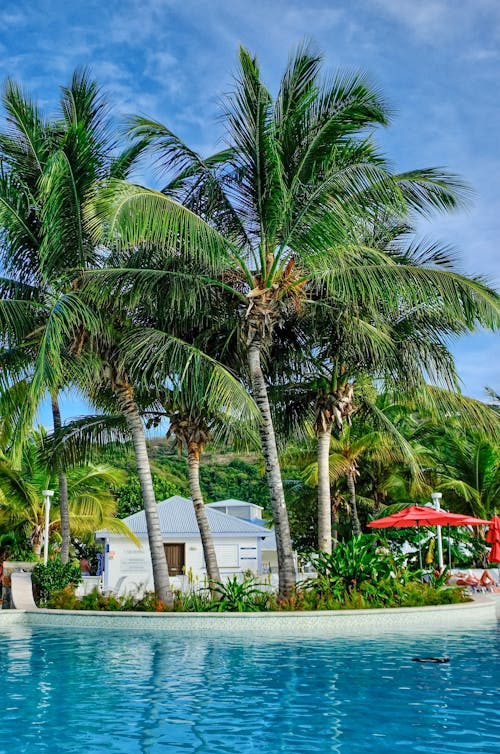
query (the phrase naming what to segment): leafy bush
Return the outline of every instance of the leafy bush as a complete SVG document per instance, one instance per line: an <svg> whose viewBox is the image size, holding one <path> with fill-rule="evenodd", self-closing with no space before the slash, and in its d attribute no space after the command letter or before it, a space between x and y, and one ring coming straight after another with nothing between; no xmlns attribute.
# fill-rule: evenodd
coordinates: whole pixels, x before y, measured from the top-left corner
<svg viewBox="0 0 500 754"><path fill-rule="evenodd" d="M187 593L183 593L182 591L176 591L174 595L174 610L177 612L204 612L209 611L211 607L212 597L206 592L192 590Z"/></svg>
<svg viewBox="0 0 500 754"><path fill-rule="evenodd" d="M235 575L226 582L215 582L210 590L218 596L209 603L208 609L220 612L253 612L267 609L268 597L267 593L261 590L252 577L245 577L242 582Z"/></svg>
<svg viewBox="0 0 500 754"><path fill-rule="evenodd" d="M167 609L164 604L152 593L148 593L141 597L134 595L119 596L111 595L107 596L99 592L97 588L80 598L76 597L72 588L67 587L59 591L53 593L47 601L46 606L55 609L83 610L88 611L128 611L161 612Z"/></svg>
<svg viewBox="0 0 500 754"><path fill-rule="evenodd" d="M70 585L58 591L54 591L48 598L45 603L45 607L50 609L71 610L81 610L81 604L80 599L75 595L73 586Z"/></svg>
<svg viewBox="0 0 500 754"><path fill-rule="evenodd" d="M47 564L38 563L34 568L32 574L32 581L35 588L35 595L40 603L45 604L53 593L64 589L71 584L74 586L78 585L82 579L80 568L78 563L70 563L64 564L59 560L49 560Z"/></svg>
<svg viewBox="0 0 500 754"><path fill-rule="evenodd" d="M280 599L276 593L263 591L252 575L241 580L235 575L225 583L216 582L211 589L192 590L187 593L175 591L173 611L178 612L206 612L307 611L405 607L451 604L469 601L470 597L460 588L443 588L439 578L424 584L420 579L420 572L410 572L402 568L390 552L374 550L369 536L341 546L331 556L323 555L317 556L318 578L307 580L297 587L287 599ZM72 588L67 587L57 592L53 591L46 605L51 608L79 610L165 612L171 609L150 592L144 595L106 596L95 590L78 600Z"/></svg>
<svg viewBox="0 0 500 754"><path fill-rule="evenodd" d="M410 571L403 566L403 556L392 553L388 549L375 547L374 535L364 535L339 544L331 555L320 553L315 560L317 577L304 580L299 586L299 592L292 599L296 606L290 607L290 601L278 604L278 609L308 609L312 610L333 609L353 609L434 605L465 601L466 597L461 590L442 589L447 575L431 579L431 583L422 583L420 571Z"/></svg>
<svg viewBox="0 0 500 754"><path fill-rule="evenodd" d="M374 535L363 535L353 538L346 542L339 543L332 554L320 553L314 558L314 565L318 576L302 581L301 586L306 589L311 589L322 595L331 595L338 599L342 600L346 592L366 581L371 581L377 583L382 579L390 577L395 578L397 574L401 574L403 558L392 553L386 549L376 547Z"/></svg>
<svg viewBox="0 0 500 754"><path fill-rule="evenodd" d="M29 562L37 560L37 557L33 551L31 544L26 537L25 533L16 531L11 531L0 534L0 561L6 560L20 562Z"/></svg>

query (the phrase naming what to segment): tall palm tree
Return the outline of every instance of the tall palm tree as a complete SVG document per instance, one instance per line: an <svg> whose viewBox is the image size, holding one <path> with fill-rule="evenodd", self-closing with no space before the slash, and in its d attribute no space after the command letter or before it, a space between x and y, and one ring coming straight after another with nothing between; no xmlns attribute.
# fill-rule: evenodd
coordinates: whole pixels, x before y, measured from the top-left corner
<svg viewBox="0 0 500 754"><path fill-rule="evenodd" d="M94 265L98 252L90 241L83 226L82 207L86 195L95 180L111 175L124 178L141 146L137 146L116 157L106 106L97 85L89 79L85 71L76 71L69 87L62 89L59 118L48 121L36 104L11 80L6 83L3 100L6 113L6 128L0 135L0 224L2 231L1 263L5 277L0 282L3 307L17 312L16 337L9 342L12 369L7 369L8 383L27 373L32 387L18 415L17 447L31 426L38 406L47 391L50 395L54 428L61 428L59 393L69 382L64 369L63 343L66 351L76 348L81 328L89 324L90 314L77 300L78 270ZM66 476L63 468L58 469L62 537L61 560L66 563L69 553L70 531ZM69 315L77 312L79 321L72 326ZM13 359L12 346L17 352Z"/></svg>
<svg viewBox="0 0 500 754"><path fill-rule="evenodd" d="M168 420L167 438L174 437L179 450L186 450L187 456L189 486L202 543L207 572L211 581L219 581L220 577L214 545L200 484L200 463L202 454L208 442L229 442L242 445L255 444L255 428L257 421L257 411L245 391L236 389L232 393L220 382L221 369L193 363L191 371L186 364L185 375L178 375L173 370L165 386L154 385L155 357L146 365L135 365L151 380L152 388L137 395L143 406L140 411L141 419L149 427L158 426L164 418ZM97 448L105 446L110 440L127 437L131 430L123 423L122 414L110 413L113 408L109 400L99 404L108 411L106 416L88 417L69 424L51 439L49 454L62 447L65 459L70 463L80 459L93 457Z"/></svg>
<svg viewBox="0 0 500 754"><path fill-rule="evenodd" d="M225 291L232 303L239 326L239 342L246 356L248 381L262 418L260 431L276 531L281 594L288 594L295 580L291 541L266 377L266 362L280 326L293 320L296 312L317 300L329 305L347 304L352 311L360 300L365 311L379 309L382 300L388 310L396 311L400 304L433 306L439 300L451 315L472 326L478 319L488 325L499 315L496 296L479 281L429 267L399 264L391 255L354 240L353 228L372 221L381 207L390 207L392 214L450 208L459 205L463 186L457 179L431 168L391 177L368 132L387 122L387 109L379 93L360 75L339 76L324 84L319 79L320 57L303 46L291 59L274 100L262 81L257 63L246 50L240 50L240 72L233 95L228 98L225 110L228 146L224 151L205 159L193 152L163 125L136 117L131 133L150 142L159 163L163 162L170 179L162 193L121 183L107 184L91 210L108 221L108 234L123 248L146 245L151 254L151 269L179 255L200 261L202 281ZM205 228L196 223L195 213L206 221Z"/></svg>
<svg viewBox="0 0 500 754"><path fill-rule="evenodd" d="M179 384L172 384L171 389L164 393L161 402L169 421L167 437L175 437L179 450L185 448L187 452L189 486L202 542L205 561L209 578L213 582L220 581L220 574L200 483L200 465L201 457L207 443L211 441L220 442L255 441L252 435L252 425L256 425L255 417L248 410L248 402L244 401L242 405L225 405L214 392L211 374L198 370L195 375L190 375Z"/></svg>
<svg viewBox="0 0 500 754"><path fill-rule="evenodd" d="M58 398L60 390L72 381L84 387L89 374L81 353L87 333L100 333L105 327L99 315L85 304L81 295L81 272L98 264L103 250L94 245L85 227L82 205L95 181L106 177L125 178L141 148L140 143L117 155L106 107L99 88L84 72L76 71L69 87L62 90L60 120L49 122L15 84L8 82L5 97L9 130L0 137L1 159L6 169L0 206L0 221L3 231L2 263L11 277L3 281L2 292L21 312L33 315L23 319L23 333L17 327L17 374L28 374L32 388L18 419L18 439L31 425L36 409L46 391L50 392L55 430L61 430L61 417ZM133 435L138 470L147 513L155 587L159 598L172 603L167 566L164 554L142 423L128 375L109 358L105 369ZM61 560L68 561L70 532L66 473L59 465L58 474L62 537Z"/></svg>

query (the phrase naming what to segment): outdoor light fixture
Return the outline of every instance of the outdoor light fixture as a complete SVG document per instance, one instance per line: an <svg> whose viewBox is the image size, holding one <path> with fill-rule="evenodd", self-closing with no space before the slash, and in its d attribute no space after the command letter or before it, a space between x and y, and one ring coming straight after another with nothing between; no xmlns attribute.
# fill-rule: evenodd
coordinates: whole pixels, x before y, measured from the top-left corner
<svg viewBox="0 0 500 754"><path fill-rule="evenodd" d="M438 556L438 563L439 571L442 572L444 568L443 552L442 545L442 541L441 526L437 525L437 534ZM440 510L440 502L442 498L442 493L438 492L431 493L431 498L434 505L435 510L438 511Z"/></svg>
<svg viewBox="0 0 500 754"><path fill-rule="evenodd" d="M45 511L45 518L44 541L44 565L47 565L48 559L49 526L50 514L50 501L54 494L54 490L43 490L42 493L44 499Z"/></svg>

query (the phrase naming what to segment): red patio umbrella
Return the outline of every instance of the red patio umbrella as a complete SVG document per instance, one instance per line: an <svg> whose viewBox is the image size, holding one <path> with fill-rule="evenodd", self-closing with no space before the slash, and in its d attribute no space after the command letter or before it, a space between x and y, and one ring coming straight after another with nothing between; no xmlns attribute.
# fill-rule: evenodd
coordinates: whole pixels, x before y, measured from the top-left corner
<svg viewBox="0 0 500 754"><path fill-rule="evenodd" d="M492 519L485 539L493 545L488 556L488 561L495 563L500 563L500 518L498 515L494 515Z"/></svg>
<svg viewBox="0 0 500 754"><path fill-rule="evenodd" d="M419 506L410 506L397 513L370 522L368 526L374 528L402 528L414 526L439 526L450 525L454 526L487 524L491 522L462 514L455 514L429 507Z"/></svg>
<svg viewBox="0 0 500 754"><path fill-rule="evenodd" d="M408 528L414 526L442 526L446 525L457 526L486 524L491 522L466 515L450 513L429 507L419 506L410 506L397 513L369 522L368 527L373 528ZM419 541L419 560L420 566L422 569L422 563L420 545Z"/></svg>

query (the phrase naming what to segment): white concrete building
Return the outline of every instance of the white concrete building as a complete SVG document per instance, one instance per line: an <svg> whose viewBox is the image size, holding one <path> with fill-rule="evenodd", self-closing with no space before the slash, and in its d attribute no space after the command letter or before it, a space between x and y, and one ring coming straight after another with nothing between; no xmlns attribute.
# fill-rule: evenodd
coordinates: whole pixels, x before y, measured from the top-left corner
<svg viewBox="0 0 500 754"><path fill-rule="evenodd" d="M269 550L265 549L266 559L262 557L262 547L272 532L263 526L260 507L240 501L224 501L207 505L207 514L214 541L221 577L225 578L248 570L256 574L268 572ZM158 504L161 531L173 588L186 588L190 583L203 585L206 575L202 546L192 501L179 496L175 496ZM141 542L141 548L137 547L130 539L105 530L96 532L96 539L104 544L102 587L104 591L113 591L120 594L133 591L153 591L153 579L147 533L145 513L141 511L123 520ZM231 503L237 503L256 520L261 520L259 524L228 514L227 510L237 508Z"/></svg>

